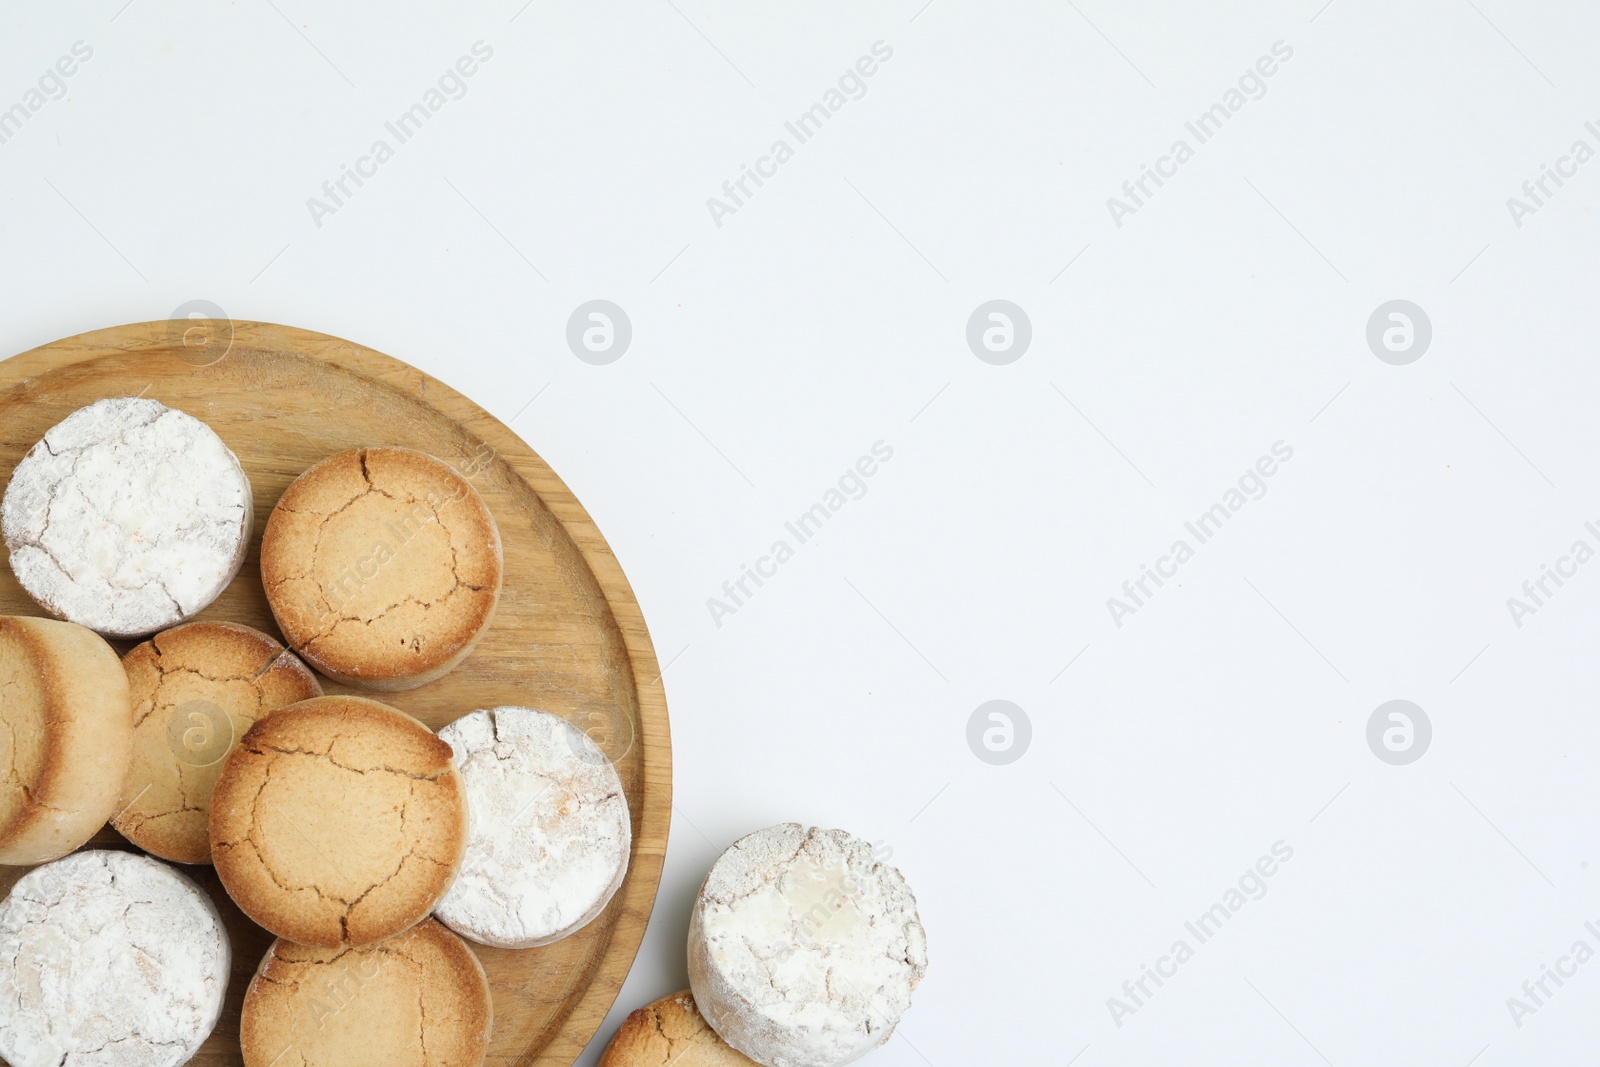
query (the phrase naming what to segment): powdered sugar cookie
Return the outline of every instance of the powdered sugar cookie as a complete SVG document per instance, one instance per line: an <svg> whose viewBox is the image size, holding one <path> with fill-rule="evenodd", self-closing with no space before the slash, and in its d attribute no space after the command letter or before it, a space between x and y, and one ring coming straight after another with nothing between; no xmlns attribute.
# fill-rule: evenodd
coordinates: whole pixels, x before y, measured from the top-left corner
<svg viewBox="0 0 1600 1067"><path fill-rule="evenodd" d="M460 875L436 908L436 917L465 937L501 948L525 948L548 944L574 932L599 915L623 881L632 841L627 801L615 768L585 732L558 716L524 707L505 706L472 712L438 731L454 752L467 795L472 824Z"/></svg>
<svg viewBox="0 0 1600 1067"><path fill-rule="evenodd" d="M220 1017L230 962L230 945L217 912L206 894L176 870L146 856L114 851L83 851L24 874L0 907L0 1055L13 1067L53 1067L77 1063L124 1067L174 1067L191 1059Z"/></svg>
<svg viewBox="0 0 1600 1067"><path fill-rule="evenodd" d="M133 698L134 730L133 760L112 825L137 846L163 858L182 863L210 863L208 823L212 790L224 759L238 739L261 717L291 704L323 695L314 674L271 636L235 623L200 621L166 631L131 650L123 660Z"/></svg>
<svg viewBox="0 0 1600 1067"><path fill-rule="evenodd" d="M5 492L0 519L13 570L22 586L47 612L112 637L137 637L173 626L194 617L223 591L244 562L252 521L252 490L235 456L207 425L153 400L129 397L103 400L75 412L47 432L18 465Z"/></svg>
<svg viewBox="0 0 1600 1067"><path fill-rule="evenodd" d="M770 827L739 840L716 861L699 894L692 914L688 946L689 977L696 1004L707 1021L729 1045L767 1067L838 1067L887 1041L926 969L926 940L912 893L897 870L877 862L870 844L841 830L823 830L790 823Z"/></svg>
<svg viewBox="0 0 1600 1067"><path fill-rule="evenodd" d="M71 623L39 618L0 616L0 864L27 865L53 860L84 844L116 810L129 766L133 728L128 682L114 649L91 630Z"/></svg>

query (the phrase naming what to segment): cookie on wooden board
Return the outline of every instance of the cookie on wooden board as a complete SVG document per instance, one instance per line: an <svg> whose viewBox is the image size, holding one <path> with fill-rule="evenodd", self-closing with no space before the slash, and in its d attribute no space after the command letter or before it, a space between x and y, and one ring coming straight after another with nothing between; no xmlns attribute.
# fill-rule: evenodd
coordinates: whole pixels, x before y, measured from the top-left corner
<svg viewBox="0 0 1600 1067"><path fill-rule="evenodd" d="M51 615L86 626L107 637L141 637L191 619L218 597L241 568L250 540L253 511L251 486L237 459L211 428L191 416L147 398L125 397L102 400L76 411L54 427L19 462L6 489L0 515L12 569L25 591Z"/></svg>
<svg viewBox="0 0 1600 1067"><path fill-rule="evenodd" d="M469 654L494 617L503 577L502 545L494 518L470 482L445 462L418 451L394 446L351 449L326 459L301 475L285 492L266 523L261 552L263 583L273 614L290 645L322 674L354 686L377 691L409 690L444 676Z"/></svg>
<svg viewBox="0 0 1600 1067"><path fill-rule="evenodd" d="M402 932L428 916L454 879L466 847L469 815L464 789L449 747L415 719L378 702L359 697L325 696L292 705L256 721L225 760L212 794L210 834L213 862L224 887L246 915L276 936L324 949L368 944Z"/></svg>
<svg viewBox="0 0 1600 1067"><path fill-rule="evenodd" d="M229 940L213 903L201 889L170 866L136 853L87 849L25 873L0 907L0 1055L13 1067L58 1067L62 1064L114 1064L118 1067L170 1067L190 1060L214 1028L222 1010L231 956Z"/></svg>
<svg viewBox="0 0 1600 1067"><path fill-rule="evenodd" d="M467 793L472 826L466 856L457 879L436 910L436 917L466 938L492 946L519 949L550 944L577 931L600 914L625 878L632 835L627 802L617 771L595 742L576 726L559 716L525 707L505 706L472 712L440 729L439 736L453 748Z"/></svg>
<svg viewBox="0 0 1600 1067"><path fill-rule="evenodd" d="M258 719L283 707L322 695L321 685L309 669L270 635L236 623L201 621L170 629L135 647L123 659L133 697L134 727L133 760L112 825L132 843L161 858L191 864L211 862L208 824L211 793L223 760L237 741Z"/></svg>
<svg viewBox="0 0 1600 1067"><path fill-rule="evenodd" d="M85 843L114 814L129 767L133 727L128 681L114 649L90 629L71 623L31 617L0 616L0 770L0 864L29 865L56 859Z"/></svg>
<svg viewBox="0 0 1600 1067"><path fill-rule="evenodd" d="M493 1029L492 997L483 968L467 944L431 919L395 937L360 948L332 950L312 948L280 939L270 947L245 993L239 1038L246 1067L451 1067L475 1067L483 1063Z"/></svg>

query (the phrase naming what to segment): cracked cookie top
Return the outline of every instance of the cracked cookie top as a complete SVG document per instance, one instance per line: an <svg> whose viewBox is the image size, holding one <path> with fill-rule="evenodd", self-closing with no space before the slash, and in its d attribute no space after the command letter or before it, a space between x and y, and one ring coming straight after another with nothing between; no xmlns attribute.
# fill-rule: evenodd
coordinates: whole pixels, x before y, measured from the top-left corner
<svg viewBox="0 0 1600 1067"><path fill-rule="evenodd" d="M438 734L454 751L467 792L471 821L469 845L459 876L437 908L436 917L464 937L497 947L519 949L549 944L571 934L598 917L625 878L631 844L631 822L619 774L597 744L577 726L556 715L524 707L504 706L471 712L441 729Z"/></svg>
<svg viewBox="0 0 1600 1067"><path fill-rule="evenodd" d="M141 637L192 618L218 597L243 564L253 518L250 484L234 455L208 425L148 398L105 399L74 412L47 432L18 465L5 492L0 518L13 572L27 593L49 613L112 637Z"/></svg>
<svg viewBox="0 0 1600 1067"><path fill-rule="evenodd" d="M708 1025L697 1009L692 994L687 990L660 999L630 1013L608 1046L598 1067L756 1067L754 1062L725 1043Z"/></svg>
<svg viewBox="0 0 1600 1067"><path fill-rule="evenodd" d="M24 874L0 907L0 1021L0 1055L14 1067L57 1067L65 1063L122 1064L158 1067L189 1061L214 1028L221 1013L231 960L228 938L213 904L195 884L164 863L134 853L92 850L79 852Z"/></svg>
<svg viewBox="0 0 1600 1067"><path fill-rule="evenodd" d="M213 861L225 889L247 915L271 933L305 945L328 948L372 943L407 929L428 915L453 881L467 843L468 815L465 793L449 746L413 718L378 702L358 697L332 696L303 701L257 720L225 760L213 791L209 828Z"/></svg>
<svg viewBox="0 0 1600 1067"><path fill-rule="evenodd" d="M246 1067L349 1067L404 1064L419 1067L476 1067L483 1062L492 1030L492 999L484 971L469 947L435 921L426 920L394 938L361 948L317 949L279 939L270 947L245 994L239 1035Z"/></svg>
<svg viewBox="0 0 1600 1067"><path fill-rule="evenodd" d="M290 645L323 673L352 685L379 690L409 689L440 677L464 658L490 623L500 594L503 567L501 541L493 518L472 484L446 463L416 450L394 447L348 449L305 471L286 491L270 515L263 537L260 565L271 610Z"/></svg>
<svg viewBox="0 0 1600 1067"><path fill-rule="evenodd" d="M185 863L210 863L208 824L212 791L223 761L238 740L258 719L285 706L322 695L321 687L310 670L272 637L244 625L222 622L195 622L169 630L134 648L122 659L132 692L134 720L133 760L112 825L133 843L162 858Z"/></svg>

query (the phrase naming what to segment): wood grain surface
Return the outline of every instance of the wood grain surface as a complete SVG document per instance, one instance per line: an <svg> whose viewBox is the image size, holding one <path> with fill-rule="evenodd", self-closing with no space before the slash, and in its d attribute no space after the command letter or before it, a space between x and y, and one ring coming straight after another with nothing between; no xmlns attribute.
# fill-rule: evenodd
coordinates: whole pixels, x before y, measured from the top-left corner
<svg viewBox="0 0 1600 1067"><path fill-rule="evenodd" d="M0 473L6 480L27 449L71 411L105 397L144 395L201 419L237 454L254 488L256 512L251 553L235 583L200 617L245 623L279 636L265 600L258 567L260 535L272 506L294 478L320 459L351 446L405 445L438 456L468 476L498 521L505 552L504 591L492 626L470 658L445 678L411 692L373 695L436 728L471 710L503 704L533 705L563 715L590 733L618 766L632 813L633 847L627 879L603 915L574 936L546 948L512 951L473 945L488 974L494 994L494 1031L489 1064L570 1065L593 1036L629 971L649 918L662 869L671 805L671 741L660 671L639 606L614 555L581 505L538 455L486 411L423 372L358 344L295 328L255 322L146 322L102 330L55 342L0 362ZM230 902L210 866L181 867L212 895L232 938L233 969L222 1020L193 1063L213 1067L243 1063L238 1048L239 1014L245 987L272 939ZM6 568L0 570L0 614L43 615ZM90 847L132 848L108 826ZM25 869L0 868L0 892L8 891ZM354 691L323 679L328 693Z"/></svg>

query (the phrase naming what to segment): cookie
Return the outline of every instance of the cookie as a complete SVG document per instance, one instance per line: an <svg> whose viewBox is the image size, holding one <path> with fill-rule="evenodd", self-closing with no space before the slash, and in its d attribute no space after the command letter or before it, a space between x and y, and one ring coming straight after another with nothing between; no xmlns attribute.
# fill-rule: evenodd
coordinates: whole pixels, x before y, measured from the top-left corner
<svg viewBox="0 0 1600 1067"><path fill-rule="evenodd" d="M330 695L291 705L255 722L224 761L213 791L209 828L213 861L224 887L246 915L275 935L305 945L327 948L368 944L402 932L428 915L453 881L468 839L468 811L464 789L449 747L418 721L388 706L363 698Z"/></svg>
<svg viewBox="0 0 1600 1067"><path fill-rule="evenodd" d="M176 870L149 857L118 851L83 851L25 873L0 907L0 1055L13 1067L59 1067L63 1064L94 1064L121 1067L172 1067L190 1060L214 1028L221 1012L230 966L230 945L217 911L203 891Z"/></svg>
<svg viewBox="0 0 1600 1067"><path fill-rule="evenodd" d="M337 950L312 948L279 939L270 947L244 997L240 1035L245 1067L475 1067L483 1062L492 1031L492 999L484 971L470 947L431 919L387 940L365 947Z"/></svg>
<svg viewBox="0 0 1600 1067"><path fill-rule="evenodd" d="M712 867L692 909L688 946L688 970L694 999L705 1019L729 1045L767 1067L835 1067L849 1062L887 1041L927 968L926 938L911 891L898 871L877 861L870 844L843 831L808 828L789 822L750 834L725 851Z"/></svg>
<svg viewBox="0 0 1600 1067"><path fill-rule="evenodd" d="M683 991L660 999L629 1014L601 1057L598 1067L757 1067L752 1060L726 1044L701 1016L689 991Z"/></svg>
<svg viewBox="0 0 1600 1067"><path fill-rule="evenodd" d="M322 695L321 686L308 668L271 636L245 626L226 622L195 622L169 630L134 648L122 659L133 697L134 731L133 760L112 825L135 845L167 860L193 864L211 862L208 824L212 790L223 760L241 735L262 716L291 704Z"/></svg>
<svg viewBox="0 0 1600 1067"><path fill-rule="evenodd" d="M133 728L128 682L114 649L92 631L76 624L46 619L0 616L0 769L0 865L30 865L58 858L85 843L114 814L129 767Z"/></svg>
<svg viewBox="0 0 1600 1067"><path fill-rule="evenodd" d="M590 737L561 717L522 706L474 711L441 729L438 736L452 747L467 792L471 829L465 860L456 881L437 907L435 916L464 937L496 947L520 949L549 944L571 934L599 915L623 881L629 859L631 831L627 802L616 770Z"/></svg>
<svg viewBox="0 0 1600 1067"><path fill-rule="evenodd" d="M494 519L471 483L444 462L421 452L396 446L353 449L330 457L304 473L285 492L266 523L261 552L262 575L270 607L288 643L316 669L337 680L369 690L392 691L414 688L443 676L467 656L490 623L499 598L503 569L501 541Z"/></svg>
<svg viewBox="0 0 1600 1067"><path fill-rule="evenodd" d="M132 638L166 629L192 618L216 599L238 572L249 544L253 510L251 487L234 454L208 426L187 414L146 398L105 399L74 412L47 432L16 466L0 507L0 522L14 572L23 589L50 614L88 627L108 637Z"/></svg>

